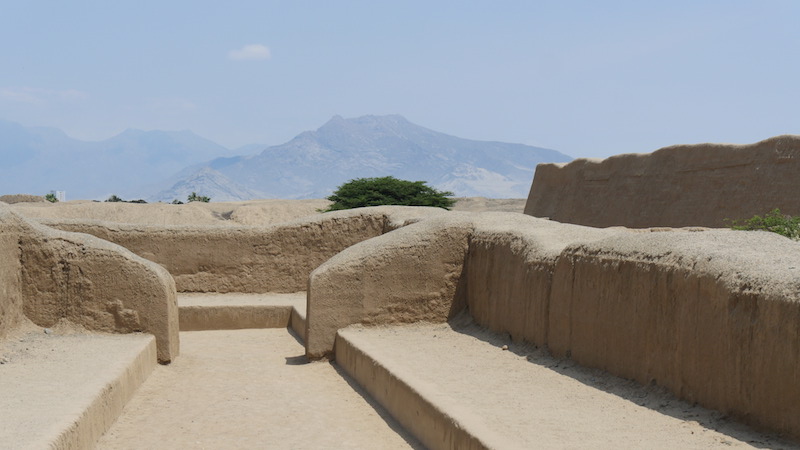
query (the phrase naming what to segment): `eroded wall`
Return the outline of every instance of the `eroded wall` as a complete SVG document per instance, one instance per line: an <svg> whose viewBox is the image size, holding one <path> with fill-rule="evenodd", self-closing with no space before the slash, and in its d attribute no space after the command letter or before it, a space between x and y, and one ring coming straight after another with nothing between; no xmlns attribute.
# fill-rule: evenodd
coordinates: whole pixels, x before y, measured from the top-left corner
<svg viewBox="0 0 800 450"><path fill-rule="evenodd" d="M646 384L653 383L666 387L681 398L727 413L746 423L800 437L800 244L772 233L723 230L653 230L595 229L511 214L482 214L466 216L448 214L351 247L325 263L311 275L308 302L307 355L312 358L328 355L333 348L335 331L352 323L374 324L421 320L442 322L465 307L477 323L515 339L549 348L556 355ZM440 313L431 316L432 304Z"/></svg>
<svg viewBox="0 0 800 450"><path fill-rule="evenodd" d="M761 215L777 207L787 214L800 215L800 197L794 194L800 187L800 136L777 136L751 145L714 144L682 145L664 148L649 154L622 154L602 160L578 159L566 164L541 164L537 166L524 214L549 218L556 221L597 227L622 226L637 228L662 226L679 227L691 226L724 227L727 219L747 219L757 214Z"/></svg>
<svg viewBox="0 0 800 450"><path fill-rule="evenodd" d="M124 248L88 235L60 231L27 221L9 212L7 207L0 205L0 290L0 336L26 319L42 327L51 327L63 319L91 330L122 333L138 331L151 333L156 337L158 360L164 363L171 361L179 353L177 301L174 282L166 270L156 264L135 255Z"/></svg>
<svg viewBox="0 0 800 450"><path fill-rule="evenodd" d="M120 245L142 257L164 266L173 277L180 292L238 292L249 293L306 291L309 273L328 259L351 245L380 235L403 224L446 212L440 208L375 207L324 214L267 227L154 226L67 220L47 220L47 225L64 230L87 233Z"/></svg>
<svg viewBox="0 0 800 450"><path fill-rule="evenodd" d="M569 357L583 365L600 368L644 384L653 383L666 387L680 397L732 415L749 423L800 436L800 266L800 245L772 233L718 230L696 233L665 233L631 234L568 247L558 260L551 292L548 346L555 355Z"/></svg>
<svg viewBox="0 0 800 450"><path fill-rule="evenodd" d="M24 320L21 273L19 237L22 227L21 220L0 205L0 340Z"/></svg>
<svg viewBox="0 0 800 450"><path fill-rule="evenodd" d="M306 343L306 355L312 359L332 355L336 330L355 323L373 324L406 323L421 321L445 321L461 308L454 301L463 269L464 258L472 225L469 215L449 213L445 216L431 218L353 246L336 255L311 273L308 284Z"/></svg>

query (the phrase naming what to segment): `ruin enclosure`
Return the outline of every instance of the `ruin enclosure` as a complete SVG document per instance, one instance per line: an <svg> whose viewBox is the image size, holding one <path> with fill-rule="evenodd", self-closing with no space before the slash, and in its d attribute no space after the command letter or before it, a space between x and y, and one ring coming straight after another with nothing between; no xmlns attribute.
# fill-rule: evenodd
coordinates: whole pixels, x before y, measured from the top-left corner
<svg viewBox="0 0 800 450"><path fill-rule="evenodd" d="M23 381L26 364L53 364L44 373L67 373L68 360L48 356L54 343L82 342L117 355L119 362L100 358L94 375L107 380L88 390L92 405L44 444L59 448L90 447L103 433L101 448L141 438L141 427L152 429L153 439L179 446L190 444L163 423L181 427L181 414L196 415L191 438L206 445L230 445L224 436L236 435L256 446L263 435L302 447L292 434L266 430L281 417L257 425L232 419L239 410L254 418L267 417L266 403L246 400L271 398L317 424L334 423L336 412L301 395L329 385L332 398L364 409L369 429L353 429L353 448L365 448L377 439L394 448L503 448L565 441L558 424L581 422L577 441L667 448L763 445L790 448L797 444L740 424L800 440L800 245L775 234L699 228L596 228L506 212L451 212L430 208L385 206L300 217L288 222L241 225L138 224L53 217L27 218L0 204L0 282L0 359L0 374ZM214 425L201 418L232 414L215 436ZM180 334L191 343L185 359L178 356ZM284 339L265 328L291 328L294 338ZM605 411L579 419L569 410ZM3 429L21 429L11 415ZM296 389L299 380L314 384L315 388ZM197 385L208 386L207 393L190 389Z"/></svg>

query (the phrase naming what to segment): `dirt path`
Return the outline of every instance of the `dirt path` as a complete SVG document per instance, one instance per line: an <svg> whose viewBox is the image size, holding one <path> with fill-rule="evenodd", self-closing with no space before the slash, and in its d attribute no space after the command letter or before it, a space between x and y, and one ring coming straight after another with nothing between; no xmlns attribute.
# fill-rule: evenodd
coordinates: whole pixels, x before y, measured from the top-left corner
<svg viewBox="0 0 800 450"><path fill-rule="evenodd" d="M241 448L344 449L413 448L418 445L412 438L397 433L401 428L381 410L376 410L331 364L323 362L305 364L303 346L284 329L181 332L181 355L171 366L159 366L127 406L118 420L97 444L99 449L183 448L208 449Z"/></svg>

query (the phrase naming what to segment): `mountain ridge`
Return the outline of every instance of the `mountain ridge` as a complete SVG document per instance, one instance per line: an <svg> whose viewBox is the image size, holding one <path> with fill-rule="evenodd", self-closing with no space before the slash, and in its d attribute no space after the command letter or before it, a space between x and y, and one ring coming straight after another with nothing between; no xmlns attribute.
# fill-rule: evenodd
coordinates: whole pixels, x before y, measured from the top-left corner
<svg viewBox="0 0 800 450"><path fill-rule="evenodd" d="M110 138L98 141L80 141L53 127L30 127L0 119L0 194L28 193L42 195L52 190L66 190L68 199L104 199L113 194L126 198L145 198L149 201L183 200L191 191L211 197L212 201L272 198L300 199L326 197L339 185L351 179L392 175L399 178L425 181L436 188L453 191L458 196L476 196L500 198L523 198L527 195L536 165L541 162L565 162L573 159L554 150L495 141L475 141L445 134L415 124L397 114L384 116L370 115L347 119L336 115L315 130L303 131L284 144L269 146L252 144L233 151L188 130L174 131L128 129Z"/></svg>
<svg viewBox="0 0 800 450"><path fill-rule="evenodd" d="M284 144L268 147L256 154L237 157L217 158L209 162L207 166L248 189L262 192L272 198L321 198L327 196L339 185L351 179L391 175L400 178L425 181L435 187L453 191L457 196L512 197L521 198L527 196L535 167L539 162L565 162L573 159L554 150L518 144L471 140L449 135L417 125L398 115L377 116L371 115L348 119L336 115L315 130L302 132ZM151 199L164 201L173 195L167 188Z"/></svg>
<svg viewBox="0 0 800 450"><path fill-rule="evenodd" d="M60 129L49 127L28 127L8 120L0 120L0 156L4 162L0 169L0 192L7 193L25 192L42 195L52 190L66 190L68 198L102 199L113 193L128 198L141 198L151 189L146 186L161 184L182 169L193 164L199 164L221 155L230 155L230 150L214 142L199 136L188 130L174 131L128 129L110 138L98 141L84 141L70 137Z"/></svg>

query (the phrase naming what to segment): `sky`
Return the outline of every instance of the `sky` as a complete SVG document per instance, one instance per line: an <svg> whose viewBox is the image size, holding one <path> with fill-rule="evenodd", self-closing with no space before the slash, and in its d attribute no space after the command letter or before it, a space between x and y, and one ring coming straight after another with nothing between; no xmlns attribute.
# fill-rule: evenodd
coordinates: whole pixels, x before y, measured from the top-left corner
<svg viewBox="0 0 800 450"><path fill-rule="evenodd" d="M316 129L333 116L354 117L370 114L399 114L424 127L465 138L520 143L555 149L574 157L605 157L621 153L646 153L668 145L707 142L752 143L778 134L800 134L800 2L793 0L695 1L413 1L182 1L80 1L0 0L0 118L30 126L53 126L80 140L103 140L129 129L189 130L230 148L256 143L271 145L284 143L302 131Z"/></svg>

